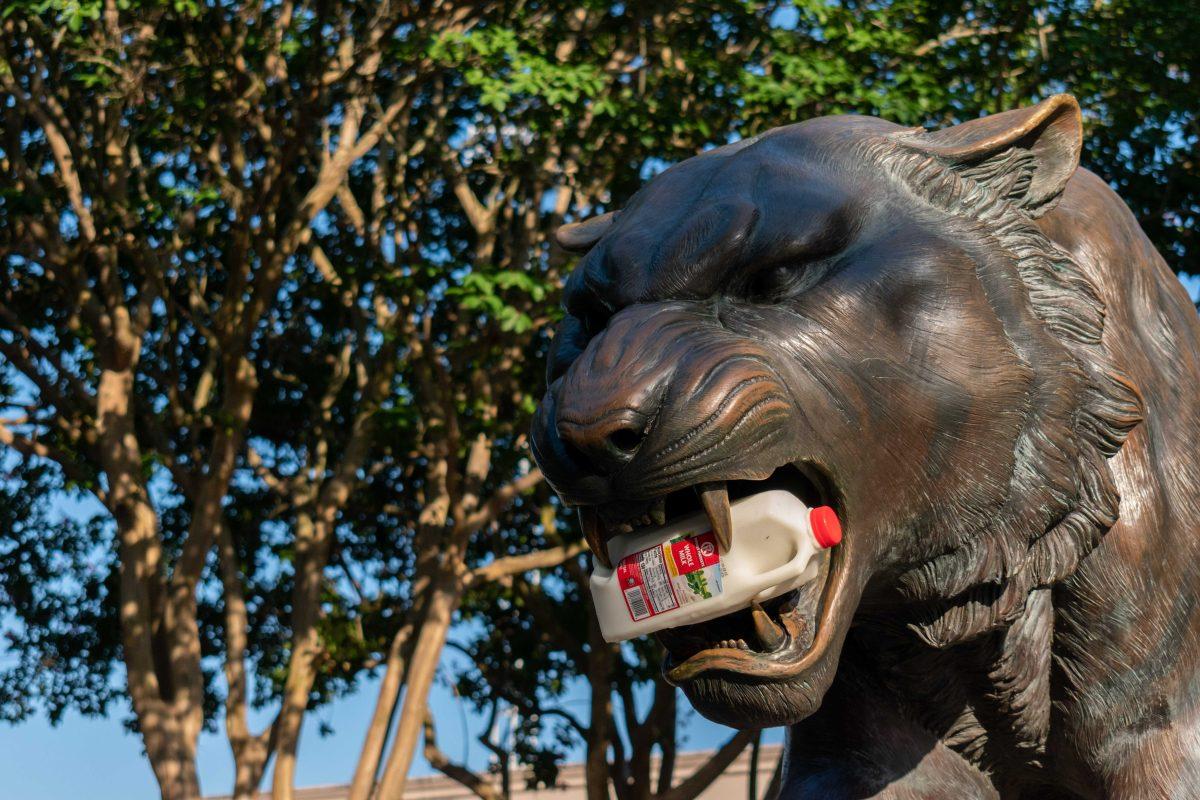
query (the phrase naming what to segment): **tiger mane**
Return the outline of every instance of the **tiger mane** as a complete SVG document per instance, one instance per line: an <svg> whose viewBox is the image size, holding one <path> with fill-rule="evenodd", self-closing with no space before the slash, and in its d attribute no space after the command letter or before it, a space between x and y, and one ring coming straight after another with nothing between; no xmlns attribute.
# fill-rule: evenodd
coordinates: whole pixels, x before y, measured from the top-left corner
<svg viewBox="0 0 1200 800"><path fill-rule="evenodd" d="M983 530L962 531L957 548L909 570L900 579L901 592L914 601L915 614L907 624L925 643L941 649L1008 625L1021 613L1031 592L1065 579L1098 544L1118 517L1120 498L1107 462L1142 418L1142 398L1103 343L1105 304L1099 292L1074 258L1043 234L1029 218L1048 209L1023 210L1012 202L1030 183L1034 160L1026 149L1013 148L969 166L956 168L906 145L907 132L868 139L860 149L865 164L890 176L927 206L952 215L985 244L1010 258L1022 283L1030 309L1061 349L1061 361L1052 365L1031 365L1039 376L1041 402L1035 402L1015 447L1015 466L1004 507Z"/></svg>

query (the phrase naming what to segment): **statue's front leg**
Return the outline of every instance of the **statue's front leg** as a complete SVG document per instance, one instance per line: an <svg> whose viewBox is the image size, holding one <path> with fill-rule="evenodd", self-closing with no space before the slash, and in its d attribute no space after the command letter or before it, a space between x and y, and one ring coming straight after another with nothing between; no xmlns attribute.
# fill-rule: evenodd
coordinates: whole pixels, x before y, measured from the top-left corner
<svg viewBox="0 0 1200 800"><path fill-rule="evenodd" d="M785 750L786 766L780 800L867 800L997 800L1000 796L985 775L923 728L899 714L885 696L877 695L869 683L838 675L817 713L791 728Z"/></svg>

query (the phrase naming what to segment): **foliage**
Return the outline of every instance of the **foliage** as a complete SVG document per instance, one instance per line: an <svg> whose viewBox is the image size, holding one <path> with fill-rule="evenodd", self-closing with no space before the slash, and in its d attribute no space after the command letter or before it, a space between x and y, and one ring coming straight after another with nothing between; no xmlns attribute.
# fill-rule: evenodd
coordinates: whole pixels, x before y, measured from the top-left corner
<svg viewBox="0 0 1200 800"><path fill-rule="evenodd" d="M4 649L14 660L0 675L0 720L20 723L41 708L56 725L69 708L87 714L104 714L121 693L112 673L116 638L115 621L107 607L115 587L111 584L113 555L107 538L93 522L56 514L51 504L56 485L55 477L46 465L12 463L0 473L0 528L8 532L0 541L0 607L6 616Z"/></svg>

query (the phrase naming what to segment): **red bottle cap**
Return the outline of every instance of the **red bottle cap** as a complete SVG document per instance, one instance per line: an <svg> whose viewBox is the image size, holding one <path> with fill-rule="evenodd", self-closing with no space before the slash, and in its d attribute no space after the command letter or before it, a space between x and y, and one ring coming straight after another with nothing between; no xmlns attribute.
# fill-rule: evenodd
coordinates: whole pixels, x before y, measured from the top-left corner
<svg viewBox="0 0 1200 800"><path fill-rule="evenodd" d="M822 548L828 548L838 544L842 537L842 529L835 511L830 506L819 506L810 510L810 524L815 541Z"/></svg>

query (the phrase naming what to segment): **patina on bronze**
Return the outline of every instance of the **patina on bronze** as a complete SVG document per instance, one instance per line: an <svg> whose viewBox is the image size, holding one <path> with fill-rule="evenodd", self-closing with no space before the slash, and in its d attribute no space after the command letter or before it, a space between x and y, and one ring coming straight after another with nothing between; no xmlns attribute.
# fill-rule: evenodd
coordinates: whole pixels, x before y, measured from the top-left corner
<svg viewBox="0 0 1200 800"><path fill-rule="evenodd" d="M817 587L755 609L658 635L668 652L666 672L704 715L735 727L790 725L785 798L1200 798L1200 455L1200 326L1194 306L1120 200L1100 179L1079 168L1080 109L1069 95L1036 105L928 133L861 116L816 119L705 153L659 174L619 212L562 230L561 244L586 253L571 276L532 441L537 459L564 501L579 508L591 541L703 507L720 527L730 498L778 483L839 510L845 533Z"/></svg>

